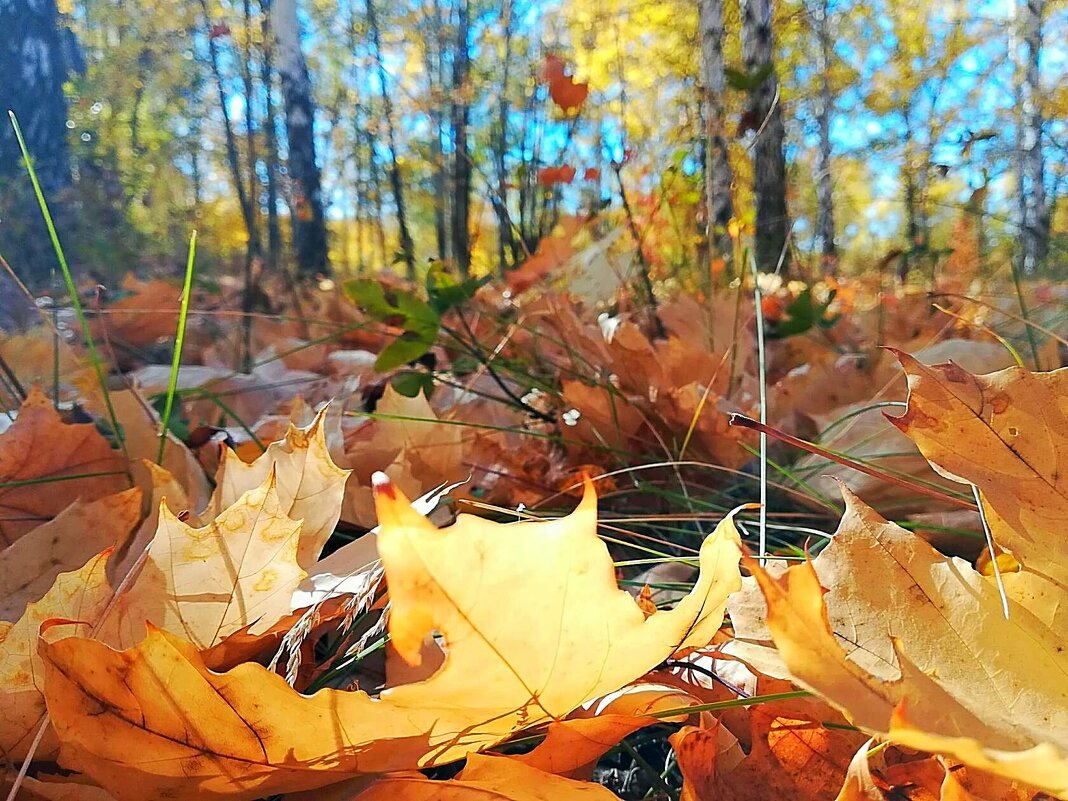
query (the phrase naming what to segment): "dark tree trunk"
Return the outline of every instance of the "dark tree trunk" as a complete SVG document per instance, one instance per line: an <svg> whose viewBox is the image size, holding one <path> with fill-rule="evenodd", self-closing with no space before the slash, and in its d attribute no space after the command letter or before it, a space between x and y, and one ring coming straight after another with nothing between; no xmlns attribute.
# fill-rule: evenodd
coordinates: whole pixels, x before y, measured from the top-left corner
<svg viewBox="0 0 1068 801"><path fill-rule="evenodd" d="M267 219L268 251L268 265L273 272L278 269L281 263L283 245L278 212L279 195L278 186L278 167L279 163L277 125L274 92L274 68L273 64L274 44L270 23L269 0L261 0L261 27L264 46L261 76L265 100L264 115L264 131Z"/></svg>
<svg viewBox="0 0 1068 801"><path fill-rule="evenodd" d="M497 183L497 187L493 202L498 221L498 252L499 270L503 274L508 266L508 254L515 252L513 225L508 209L508 176L506 171L505 156L508 144L508 121L510 106L508 96L510 72L510 65L512 58L512 0L504 0L502 11L503 40L502 77L498 106L498 116L494 147L494 163Z"/></svg>
<svg viewBox="0 0 1068 801"><path fill-rule="evenodd" d="M743 61L748 74L752 75L767 71L767 77L749 93L748 117L757 128L754 150L754 190L756 210L755 225L755 257L758 268L763 271L775 271L781 262L783 271L788 269L787 245L790 228L786 203L786 172L783 146L784 128L773 59L772 0L741 0Z"/></svg>
<svg viewBox="0 0 1068 801"><path fill-rule="evenodd" d="M469 90L470 60L469 36L470 30L470 0L458 0L457 6L456 47L453 57L452 93L453 97L451 123L454 148L453 201L451 211L451 230L454 257L461 276L469 275L471 252L469 222L472 166L468 140L468 129L470 114Z"/></svg>
<svg viewBox="0 0 1068 801"><path fill-rule="evenodd" d="M434 207L434 219L438 259L446 259L449 254L448 231L446 218L448 177L443 148L443 141L445 130L445 116L443 111L445 92L445 49L443 40L445 29L440 0L435 0L432 6L431 28L424 37L426 67L431 91L431 156L433 172L432 181L435 198Z"/></svg>
<svg viewBox="0 0 1068 801"><path fill-rule="evenodd" d="M701 67L703 111L705 133L705 180L706 240L709 257L722 259L728 266L732 258L732 243L727 229L732 213L731 186L733 179L725 136L725 121L723 101L725 90L723 44L724 33L723 16L723 0L700 0ZM708 264L708 280L711 281L711 264Z"/></svg>
<svg viewBox="0 0 1068 801"><path fill-rule="evenodd" d="M830 131L834 102L830 84L829 73L833 50L828 23L829 0L816 0L815 19L819 44L817 52L817 70L820 76L820 85L817 103L817 120L819 132L819 144L816 168L817 190L817 208L816 235L823 271L829 273L835 272L837 260L836 235L833 201L833 190L831 166L832 146Z"/></svg>
<svg viewBox="0 0 1068 801"><path fill-rule="evenodd" d="M208 35L208 46L211 70L214 78L223 122L227 161L235 187L248 238L246 254L246 274L251 268L252 261L261 256L261 245L255 212L243 176L236 136L230 116L226 90L223 79L217 42L215 38ZM205 27L211 26L211 19L206 0L200 0Z"/></svg>
<svg viewBox="0 0 1068 801"><path fill-rule="evenodd" d="M1018 201L1021 229L1018 263L1023 273L1033 273L1045 260L1048 253L1051 219L1045 196L1045 168L1042 144L1043 119L1039 63L1043 41L1043 19L1046 0L1017 0L1017 14L1019 33L1017 75L1017 103L1021 117L1017 126L1018 180Z"/></svg>
<svg viewBox="0 0 1068 801"><path fill-rule="evenodd" d="M316 160L314 133L315 108L307 65L301 47L299 21L297 17L297 0L272 0L273 10L272 26L276 36L278 68L280 74L285 107L288 153L287 165L293 193L292 221L298 273L307 276L329 272L328 246L319 170Z"/></svg>
<svg viewBox="0 0 1068 801"><path fill-rule="evenodd" d="M392 101L387 84L387 75L382 56L381 37L373 0L366 0L367 20L371 35L375 65L378 72L383 104L383 112L391 158L389 177L396 207L401 251L401 259L405 262L409 279L415 279L415 266L414 245L409 231L401 172L397 150Z"/></svg>
<svg viewBox="0 0 1068 801"><path fill-rule="evenodd" d="M58 192L69 185L71 174L66 124L67 106L63 89L77 46L71 33L61 24L55 0L0 0L0 103L2 112L13 111L17 118L46 198L53 202ZM40 284L49 273L53 259L44 225L27 189L22 157L11 123L5 112L0 120L0 177L14 182L16 189L0 191L0 213L5 218L0 230L0 245L5 255L30 283Z"/></svg>

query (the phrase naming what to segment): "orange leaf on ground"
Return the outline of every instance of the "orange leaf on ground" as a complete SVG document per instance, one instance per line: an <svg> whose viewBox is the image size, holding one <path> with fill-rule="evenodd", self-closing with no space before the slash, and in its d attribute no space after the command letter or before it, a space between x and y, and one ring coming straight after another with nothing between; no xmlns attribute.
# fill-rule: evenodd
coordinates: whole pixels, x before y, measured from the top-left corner
<svg viewBox="0 0 1068 801"><path fill-rule="evenodd" d="M48 399L38 388L33 388L20 408L15 423L0 436L0 546L7 546L40 524L49 520L76 500L92 501L128 488L121 453L112 449L91 423L64 424Z"/></svg>
<svg viewBox="0 0 1068 801"><path fill-rule="evenodd" d="M461 773L454 779L446 781L435 781L417 773L385 777L355 797L353 801L570 801L614 801L617 797L604 787L593 783L576 781L540 771L507 758L472 755Z"/></svg>
<svg viewBox="0 0 1068 801"><path fill-rule="evenodd" d="M37 527L0 553L0 620L16 621L24 612L26 605L42 598L54 584L59 574L80 569L91 557L103 550L123 546L141 518L141 489L134 488L87 503L76 501L49 522Z"/></svg>
<svg viewBox="0 0 1068 801"><path fill-rule="evenodd" d="M13 765L25 757L45 711L45 704L40 692L44 665L37 652L38 634L41 624L51 618L92 622L102 612L111 596L105 570L108 554L105 552L93 558L77 571L61 574L41 600L29 605L16 624L0 623L0 709L0 754ZM57 744L54 734L49 730L37 751L38 759L54 755ZM69 628L63 627L54 636L71 633Z"/></svg>
<svg viewBox="0 0 1068 801"><path fill-rule="evenodd" d="M840 709L856 726L907 747L948 755L978 769L1028 783L1060 798L1068 798L1068 684L1063 667L1068 593L1034 573L1004 575L1009 604L1008 620L1003 614L997 585L961 560L944 557L918 537L886 521L846 490L846 513L832 542L813 562L794 566L777 577L753 563L749 564L767 604L766 628L778 651L764 656L754 642L737 653L746 660L762 659L771 670L780 658L791 678ZM757 642L761 623L754 604L731 609L736 629Z"/></svg>
<svg viewBox="0 0 1068 801"><path fill-rule="evenodd" d="M671 717L653 717L651 713L681 709L698 704L699 700L677 688L651 684L638 684L627 687L577 711L567 720L550 723L546 739L529 753L508 757L545 772L588 781L598 760L627 736L647 726L684 720L686 715Z"/></svg>
<svg viewBox="0 0 1068 801"><path fill-rule="evenodd" d="M928 368L911 356L898 352L898 357L908 377L909 399L906 414L890 420L916 443L938 472L951 480L974 484L980 490L994 539L1028 569L1068 589L1068 559L1056 557L1064 552L1065 523L1068 514L1068 368L1048 373L1034 373L1015 367L978 377L951 363Z"/></svg>

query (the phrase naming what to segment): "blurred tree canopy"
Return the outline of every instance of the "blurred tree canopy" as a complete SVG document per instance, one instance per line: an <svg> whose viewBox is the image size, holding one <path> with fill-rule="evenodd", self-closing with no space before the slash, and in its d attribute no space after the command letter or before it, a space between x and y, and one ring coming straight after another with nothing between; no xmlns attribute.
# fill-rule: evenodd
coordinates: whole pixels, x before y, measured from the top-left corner
<svg viewBox="0 0 1068 801"><path fill-rule="evenodd" d="M158 0L8 0L0 3L0 67L5 75L2 104L17 114L76 267L103 280L127 270L167 273L177 270L190 229L199 228L203 267L223 271L286 270L294 275L361 274L387 268L416 275L434 258L476 275L520 267L564 217L580 216L601 231L624 229L653 278L699 287L732 269L744 246L751 246L760 269L797 272L856 271L893 263L902 277L935 268L956 247L961 215L972 217L973 252L990 271L1014 259L1027 272L1064 264L1068 138L1068 7L1052 0L931 4L886 0L577 0L400 0L206 0L179 4ZM14 139L6 125L0 136L0 252L25 279L45 283L53 261Z"/></svg>

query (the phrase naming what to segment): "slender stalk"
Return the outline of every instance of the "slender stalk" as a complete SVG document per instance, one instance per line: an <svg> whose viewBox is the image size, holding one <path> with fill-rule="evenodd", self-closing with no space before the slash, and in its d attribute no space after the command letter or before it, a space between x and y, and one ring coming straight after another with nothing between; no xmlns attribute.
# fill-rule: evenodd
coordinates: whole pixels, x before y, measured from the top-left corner
<svg viewBox="0 0 1068 801"><path fill-rule="evenodd" d="M105 405L113 431L126 459L127 465L126 473L132 484L132 477L128 470L129 458L124 437L111 400L103 367L92 336L89 325L80 301L75 284L39 181L35 171L20 127L13 110L8 113L26 167L58 261L60 265L73 308L80 325L85 343L97 378L101 388Z"/></svg>
<svg viewBox="0 0 1068 801"><path fill-rule="evenodd" d="M762 303L762 294L759 283L759 276L756 260L750 255L750 263L754 284L754 293L757 339L760 422L763 426L767 426L767 391L765 331ZM759 435L760 463L760 476L759 491L760 495L759 528L759 564L765 566L767 551L767 492L768 440L766 431L761 430Z"/></svg>
<svg viewBox="0 0 1068 801"><path fill-rule="evenodd" d="M184 284L174 350L163 416L162 415L159 446L156 463L162 465L165 449L167 433L172 412L186 328L191 292L191 287L194 268L197 232L193 230L190 240L188 254Z"/></svg>
<svg viewBox="0 0 1068 801"><path fill-rule="evenodd" d="M823 457L861 472L921 494L973 511L977 509L974 503L962 499L896 476L875 469L865 464L793 436L740 414L731 414L729 424L748 428L766 433L785 443Z"/></svg>

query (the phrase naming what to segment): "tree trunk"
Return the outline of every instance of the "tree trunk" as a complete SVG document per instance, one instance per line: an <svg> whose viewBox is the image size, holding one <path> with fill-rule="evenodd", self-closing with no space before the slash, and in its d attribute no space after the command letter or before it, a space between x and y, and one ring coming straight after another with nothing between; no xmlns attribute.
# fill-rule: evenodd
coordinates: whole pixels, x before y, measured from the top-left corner
<svg viewBox="0 0 1068 801"><path fill-rule="evenodd" d="M816 67L820 77L820 85L817 103L817 120L819 132L819 144L816 168L817 176L817 204L816 237L824 273L835 273L837 263L836 231L834 215L831 163L832 147L830 132L834 103L829 77L829 71L833 54L833 48L828 27L829 0L816 0L815 19L819 43Z"/></svg>
<svg viewBox="0 0 1068 801"><path fill-rule="evenodd" d="M273 0L273 28L276 36L278 65L285 107L288 153L288 169L295 203L291 211L298 272L307 276L329 272L327 235L320 182L320 174L316 159L314 133L315 108L307 65L302 51L296 0Z"/></svg>
<svg viewBox="0 0 1068 801"><path fill-rule="evenodd" d="M281 264L282 240L278 212L279 193L278 188L278 149L277 122L274 97L273 36L270 25L269 0L261 0L261 21L264 50L261 77L265 102L264 112L266 189L268 248L268 266L275 272Z"/></svg>
<svg viewBox="0 0 1068 801"><path fill-rule="evenodd" d="M496 174L497 186L493 201L498 221L498 252L499 270L502 276L508 267L508 254L513 253L515 249L513 225L508 209L508 176L506 171L505 156L508 143L508 122L510 107L508 96L510 71L512 56L512 0L503 0L502 15L503 41L502 78L498 104L497 130L494 139L494 165Z"/></svg>
<svg viewBox="0 0 1068 801"><path fill-rule="evenodd" d="M12 110L17 118L46 198L54 200L57 192L69 185L71 175L66 123L67 106L63 88L70 66L67 50L76 46L71 33L62 25L54 0L0 0L0 73L3 77L2 111ZM6 218L0 230L0 246L29 282L35 284L43 282L54 259L49 253L48 236L35 204L30 201L29 192L8 191L0 192L0 213ZM0 123L0 177L9 178L21 187L25 175L21 153L10 122L5 113Z"/></svg>
<svg viewBox="0 0 1068 801"><path fill-rule="evenodd" d="M242 78L244 93L244 104L248 189L252 213L257 219L258 228L261 211L258 171L254 102L254 82L252 69L253 49L252 18L251 0L243 0L244 43L242 57Z"/></svg>
<svg viewBox="0 0 1068 801"><path fill-rule="evenodd" d="M445 93L445 56L444 37L445 29L440 0L434 0L431 21L433 30L428 30L424 36L426 69L430 86L431 156L433 173L432 180L434 195L434 218L438 259L446 259L449 253L446 214L448 177L443 148L445 126L443 109Z"/></svg>
<svg viewBox="0 0 1068 801"><path fill-rule="evenodd" d="M733 179L725 136L725 118L723 102L725 91L723 45L724 32L723 17L723 0L701 0L699 12L701 47L701 76L703 88L703 110L705 133L705 180L706 240L710 259L722 259L726 266L731 263L733 250L727 227L733 213L731 190ZM712 271L710 263L708 277L711 282Z"/></svg>
<svg viewBox="0 0 1068 801"><path fill-rule="evenodd" d="M378 74L391 159L390 170L390 181L396 207L402 260L406 263L408 277L413 280L416 274L413 242L408 227L404 194L396 143L396 136L393 119L393 107L387 84L387 75L382 57L381 38L373 0L366 0L366 13L372 41L375 63Z"/></svg>
<svg viewBox="0 0 1068 801"><path fill-rule="evenodd" d="M1048 253L1050 228L1050 214L1046 204L1044 180L1045 176L1042 134L1044 122L1041 104L1041 91L1039 63L1043 39L1043 18L1046 0L1018 0L1017 9L1020 42L1016 43L1017 69L1017 104L1021 115L1017 130L1018 173L1018 202L1021 225L1021 232L1018 262L1022 273L1033 273L1044 261Z"/></svg>
<svg viewBox="0 0 1068 801"><path fill-rule="evenodd" d="M454 258L461 275L465 277L469 274L471 252L469 222L472 166L468 140L468 129L470 114L469 88L470 58L469 38L470 28L470 0L458 0L457 6L456 47L453 57L452 93L453 97L451 118L452 138L454 146L453 199L451 210L451 229Z"/></svg>
<svg viewBox="0 0 1068 801"><path fill-rule="evenodd" d="M786 203L786 175L783 145L784 129L773 58L772 0L741 0L743 61L749 76L768 71L767 77L749 93L749 117L757 127L754 155L754 191L756 208L755 227L755 257L758 268L763 271L775 271L781 263L783 272L788 268L787 243L790 229Z"/></svg>
<svg viewBox="0 0 1068 801"><path fill-rule="evenodd" d="M246 253L246 274L251 268L252 261L261 255L261 244L255 215L251 199L247 191L241 168L239 151L235 134L229 112L228 100L221 69L217 40L209 34L208 43L211 70L214 78L223 122L227 161L235 187L248 238ZM211 25L211 18L206 0L199 0L206 27Z"/></svg>

